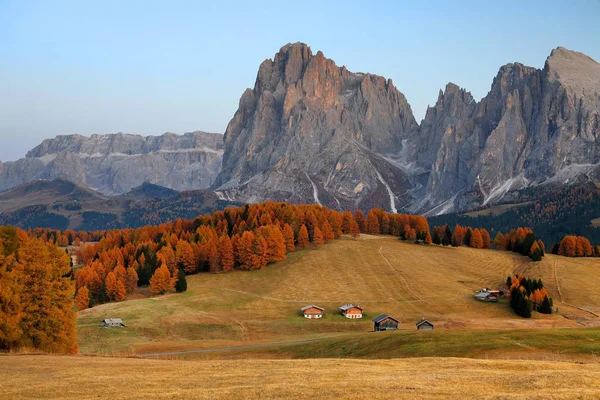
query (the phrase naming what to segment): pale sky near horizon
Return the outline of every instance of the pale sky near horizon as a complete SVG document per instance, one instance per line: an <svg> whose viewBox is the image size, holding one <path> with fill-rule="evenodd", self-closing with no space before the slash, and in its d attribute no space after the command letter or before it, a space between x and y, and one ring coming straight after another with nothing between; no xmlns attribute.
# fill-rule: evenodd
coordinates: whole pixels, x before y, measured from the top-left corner
<svg viewBox="0 0 600 400"><path fill-rule="evenodd" d="M369 72L391 78L410 103L419 123L429 105L434 105L439 90L451 81L470 91L477 100L486 95L500 66L515 61L540 69L552 49L559 46L582 52L600 62L600 0L548 1L453 1L406 2L390 1L304 1L300 2L234 1L205 2L197 1L60 1L0 0L0 160L7 161L23 157L27 151L45 139L61 134L82 134L127 132L147 135L198 130L223 133L237 108L240 96L247 87L253 87L259 65L289 42L301 41L354 72Z"/></svg>

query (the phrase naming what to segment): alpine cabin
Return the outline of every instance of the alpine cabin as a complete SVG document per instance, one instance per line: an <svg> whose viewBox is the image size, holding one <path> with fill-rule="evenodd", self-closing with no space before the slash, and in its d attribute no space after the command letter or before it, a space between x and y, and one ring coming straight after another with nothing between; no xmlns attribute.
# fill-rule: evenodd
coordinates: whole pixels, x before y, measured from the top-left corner
<svg viewBox="0 0 600 400"><path fill-rule="evenodd" d="M423 319L416 323L417 330L433 330L434 328L434 324L429 321L423 318Z"/></svg>
<svg viewBox="0 0 600 400"><path fill-rule="evenodd" d="M117 328L126 327L126 326L123 321L119 318L109 318L103 320L101 326L105 328Z"/></svg>
<svg viewBox="0 0 600 400"><path fill-rule="evenodd" d="M301 309L305 318L312 319L318 319L323 317L324 309L315 305L309 305L302 308Z"/></svg>
<svg viewBox="0 0 600 400"><path fill-rule="evenodd" d="M347 304L340 307L339 307L342 313L346 318L355 319L362 318L363 310L361 307L351 304Z"/></svg>
<svg viewBox="0 0 600 400"><path fill-rule="evenodd" d="M374 331L397 330L400 321L395 318L390 316L386 314L381 314L373 319L374 325Z"/></svg>

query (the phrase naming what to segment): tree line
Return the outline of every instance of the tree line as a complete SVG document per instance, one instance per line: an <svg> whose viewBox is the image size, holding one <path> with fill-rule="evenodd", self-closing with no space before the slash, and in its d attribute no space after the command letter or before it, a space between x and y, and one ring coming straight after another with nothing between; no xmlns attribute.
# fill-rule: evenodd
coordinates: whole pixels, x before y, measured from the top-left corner
<svg viewBox="0 0 600 400"><path fill-rule="evenodd" d="M271 263L284 260L289 252L313 246L320 246L345 234L357 239L361 233L378 234L391 234L407 240L421 240L426 243L432 242L426 217L406 214L390 214L382 210L370 210L366 217L361 211L351 212L339 212L316 205L294 205L285 203L267 202L265 203L233 207L191 220L179 219L173 222L135 229L126 229L89 233L90 237L100 237L98 242L79 247L76 253L77 261L81 266L74 274L77 288L76 305L80 310L98 303L122 300L140 286L149 286L151 294L159 294L175 290L183 291L187 288L186 275L206 272L213 273L225 273L235 269L252 270L263 268ZM38 233L48 240L82 242L78 232L54 233L39 229Z"/></svg>

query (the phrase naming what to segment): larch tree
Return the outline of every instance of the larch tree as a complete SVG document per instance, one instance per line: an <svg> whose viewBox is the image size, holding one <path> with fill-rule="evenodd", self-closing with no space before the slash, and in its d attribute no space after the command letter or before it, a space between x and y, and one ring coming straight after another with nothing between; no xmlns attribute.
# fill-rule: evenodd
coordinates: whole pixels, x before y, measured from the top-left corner
<svg viewBox="0 0 600 400"><path fill-rule="evenodd" d="M11 253L7 258L4 254L5 249L0 238L0 350L8 350L15 347L22 334L20 323L24 315L23 308L20 297L23 289L22 280L22 268Z"/></svg>
<svg viewBox="0 0 600 400"><path fill-rule="evenodd" d="M125 286L128 293L130 293L134 292L137 287L138 281L138 277L135 266L130 266L127 270L127 275L125 281Z"/></svg>
<svg viewBox="0 0 600 400"><path fill-rule="evenodd" d="M476 228L476 229L472 230L472 232L470 236L470 240L469 245L470 247L479 249L483 248L483 239L480 230Z"/></svg>
<svg viewBox="0 0 600 400"><path fill-rule="evenodd" d="M194 256L194 252L191 246L187 241L179 240L177 244L176 251L176 257L177 263L179 268L184 269L186 273L191 274L196 272L196 261Z"/></svg>
<svg viewBox="0 0 600 400"><path fill-rule="evenodd" d="M502 232L498 232L495 237L494 240L494 245L496 248L504 250L505 248L505 238Z"/></svg>
<svg viewBox="0 0 600 400"><path fill-rule="evenodd" d="M309 238L308 231L306 225L302 224L300 228L298 235L298 247L302 249L307 247L309 244Z"/></svg>
<svg viewBox="0 0 600 400"><path fill-rule="evenodd" d="M483 248L486 249L490 249L491 247L491 237L488 231L484 228L483 227L480 231L483 241Z"/></svg>
<svg viewBox="0 0 600 400"><path fill-rule="evenodd" d="M374 210L370 210L368 214L367 219L368 232L371 234L379 234L380 232L380 224L377 215Z"/></svg>
<svg viewBox="0 0 600 400"><path fill-rule="evenodd" d="M76 327L76 315L74 311L74 299L75 285L68 275L70 271L70 257L57 247L45 243L38 239L31 239L20 246L18 257L19 261L23 267L23 286L28 289L22 291L21 300L23 307L24 316L21 322L23 334L20 340L20 345L24 347L31 347L49 352L77 354Z"/></svg>
<svg viewBox="0 0 600 400"><path fill-rule="evenodd" d="M75 298L75 305L78 311L80 311L89 308L90 302L89 291L87 287L83 285L77 292L77 294Z"/></svg>
<svg viewBox="0 0 600 400"><path fill-rule="evenodd" d="M324 245L324 240L323 235L321 231L318 227L315 227L314 234L314 243L319 247Z"/></svg>
<svg viewBox="0 0 600 400"><path fill-rule="evenodd" d="M152 294L163 294L173 289L174 283L169 270L165 264L162 264L154 273L150 280L150 290Z"/></svg>
<svg viewBox="0 0 600 400"><path fill-rule="evenodd" d="M332 227L328 221L324 221L322 228L323 239L327 242L336 238L335 237Z"/></svg>
<svg viewBox="0 0 600 400"><path fill-rule="evenodd" d="M358 239L360 236L360 228L357 222L356 221L352 221L351 223L350 232L351 235L354 240Z"/></svg>
<svg viewBox="0 0 600 400"><path fill-rule="evenodd" d="M295 250L295 243L294 232L292 228L287 222L284 226L283 230L283 234L285 241L286 247L287 252L291 252Z"/></svg>
<svg viewBox="0 0 600 400"><path fill-rule="evenodd" d="M228 235L222 235L219 240L219 252L221 267L221 271L228 272L232 270L234 266L235 260L233 248L231 240Z"/></svg>

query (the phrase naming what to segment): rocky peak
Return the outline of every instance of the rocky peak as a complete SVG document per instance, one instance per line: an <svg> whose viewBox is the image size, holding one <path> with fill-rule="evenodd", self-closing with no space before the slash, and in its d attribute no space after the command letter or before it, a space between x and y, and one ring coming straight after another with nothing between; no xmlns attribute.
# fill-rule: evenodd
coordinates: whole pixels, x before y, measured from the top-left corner
<svg viewBox="0 0 600 400"><path fill-rule="evenodd" d="M217 180L222 190L236 190L240 199L248 201L297 193L298 197L295 201L309 201L322 196L329 205L339 208L342 201L359 202L377 190L385 190L374 170L367 171L371 156L358 156L357 153L397 153L402 147L402 142L418 128L406 99L395 87L392 81L376 75L349 72L347 68L338 66L319 51L314 55L309 47L301 42L283 46L272 60L266 60L260 65L254 89L245 91L240 101L240 107L229 124L225 134L225 152L222 171ZM297 190L296 186L307 187L306 193ZM350 171L353 165L366 171Z"/></svg>

